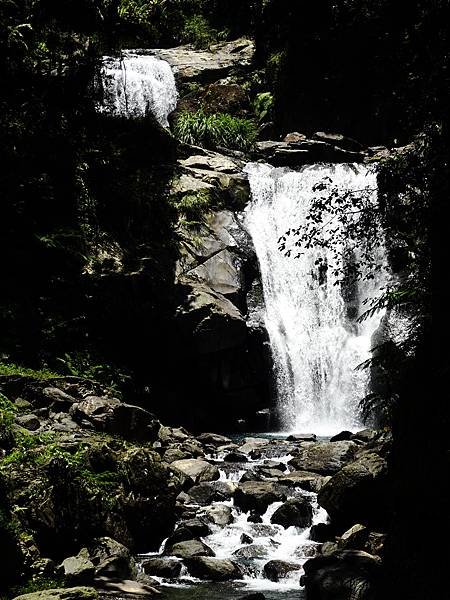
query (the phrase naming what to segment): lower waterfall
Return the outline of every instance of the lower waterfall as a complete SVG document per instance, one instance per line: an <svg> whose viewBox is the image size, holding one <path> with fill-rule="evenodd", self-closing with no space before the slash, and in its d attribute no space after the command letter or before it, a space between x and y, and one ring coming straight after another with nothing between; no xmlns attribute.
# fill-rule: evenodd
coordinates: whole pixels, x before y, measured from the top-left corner
<svg viewBox="0 0 450 600"><path fill-rule="evenodd" d="M142 117L151 112L159 123L164 127L168 127L168 115L176 108L178 97L174 75L170 66L167 62L152 56L128 50L122 52L121 57L104 57L101 70L101 85L103 93L103 99L98 108L99 112L104 112L112 115L131 118Z"/></svg>
<svg viewBox="0 0 450 600"><path fill-rule="evenodd" d="M372 201L376 202L376 173L370 168L357 164L309 165L297 171L250 163L246 168L250 181L252 200L246 210L245 224L253 240L260 267L264 295L265 311L264 319L269 336L274 361L279 418L284 430L300 432L311 431L320 435L331 435L345 429L355 431L362 426L359 414L359 402L368 392L369 375L367 371L355 368L370 357L371 338L381 320L380 312L358 324L356 317L366 310L363 300L377 295L385 283L382 275L376 280L357 279L352 289L351 306L341 285L335 285L334 277L320 271L319 264L329 264L337 258L328 249L314 246L298 256L287 256L279 248L279 240L289 230L300 227L306 223L315 188L324 180L331 182L334 188L343 192L365 190ZM379 252L384 253L381 243Z"/></svg>

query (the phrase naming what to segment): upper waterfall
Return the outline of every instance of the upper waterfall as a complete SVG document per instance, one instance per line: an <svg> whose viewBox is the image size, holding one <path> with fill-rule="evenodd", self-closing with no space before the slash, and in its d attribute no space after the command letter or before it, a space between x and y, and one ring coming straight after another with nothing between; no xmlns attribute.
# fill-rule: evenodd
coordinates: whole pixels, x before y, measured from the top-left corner
<svg viewBox="0 0 450 600"><path fill-rule="evenodd" d="M150 111L162 126L168 127L168 116L176 107L178 97L174 75L170 66L167 62L150 55L142 54L131 50L123 51L120 57L103 57L101 76L103 100L98 108L100 112L106 112L115 116L132 117L143 117Z"/></svg>
<svg viewBox="0 0 450 600"><path fill-rule="evenodd" d="M312 431L321 435L329 435L344 429L356 430L361 427L358 404L368 391L368 374L366 370L355 370L358 365L370 357L371 338L381 319L380 313L358 324L354 317L364 311L363 300L375 295L385 282L360 279L355 282L351 291L351 311L345 289L322 271L318 265L335 261L336 254L331 255L330 249L313 246L297 257L293 255L289 257L279 250L279 238L292 228L305 225L316 188L325 178L344 193L350 190L365 190L376 199L376 173L364 166L343 164L305 166L299 172L276 168L262 164L249 164L246 168L250 180L252 199L246 210L245 224L253 240L260 266L265 302L265 321L269 336L275 365L279 413L285 430L292 431Z"/></svg>

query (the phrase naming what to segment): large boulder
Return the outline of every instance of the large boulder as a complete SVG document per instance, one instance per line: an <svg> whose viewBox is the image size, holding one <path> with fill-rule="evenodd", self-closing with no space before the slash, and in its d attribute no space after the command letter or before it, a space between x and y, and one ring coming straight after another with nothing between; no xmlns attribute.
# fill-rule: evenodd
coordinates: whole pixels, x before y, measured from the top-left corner
<svg viewBox="0 0 450 600"><path fill-rule="evenodd" d="M168 578L173 578L178 577L181 571L182 564L179 560L164 558L153 558L145 560L142 564L142 568L145 574L153 576Z"/></svg>
<svg viewBox="0 0 450 600"><path fill-rule="evenodd" d="M199 540L192 540L188 540L174 544L171 546L165 546L165 554L175 556L179 558L186 559L194 558L195 557L214 556L213 550Z"/></svg>
<svg viewBox="0 0 450 600"><path fill-rule="evenodd" d="M250 66L254 53L254 43L247 39L242 38L237 40L215 44L208 50L195 50L192 46L188 45L165 49L154 49L149 52L168 62L174 70L176 78L182 83L196 82L205 83L215 82L222 78L226 77L237 70L241 71L245 70Z"/></svg>
<svg viewBox="0 0 450 600"><path fill-rule="evenodd" d="M297 470L311 471L324 475L332 475L341 469L344 465L353 460L359 445L352 441L338 441L336 442L329 442L307 443L301 445L298 456L292 459L289 464Z"/></svg>
<svg viewBox="0 0 450 600"><path fill-rule="evenodd" d="M170 465L174 469L180 471L191 479L194 484L212 481L219 479L220 475L218 468L205 460L197 459L184 459L182 460L175 461Z"/></svg>
<svg viewBox="0 0 450 600"><path fill-rule="evenodd" d="M72 556L65 559L62 563L59 568L60 573L62 574L67 582L72 584L89 582L92 580L95 573L95 567L90 559L88 550L84 547L77 556Z"/></svg>
<svg viewBox="0 0 450 600"><path fill-rule="evenodd" d="M205 557L200 556L186 561L186 564L189 572L192 576L207 580L218 581L234 580L243 578L243 573L237 564L230 560L224 559Z"/></svg>
<svg viewBox="0 0 450 600"><path fill-rule="evenodd" d="M119 435L127 439L139 441L151 441L156 439L160 427L159 423L151 413L140 407L123 403L117 398L93 396L89 396L80 402L73 404L70 409L70 414L76 423L88 423L96 430Z"/></svg>
<svg viewBox="0 0 450 600"><path fill-rule="evenodd" d="M220 526L224 526L228 525L234 521L234 518L230 507L226 505L220 504L216 504L205 509L205 514L208 519L215 524Z"/></svg>
<svg viewBox="0 0 450 600"><path fill-rule="evenodd" d="M275 511L271 518L271 523L281 525L286 528L293 526L303 528L310 526L312 522L313 513L311 505L304 498L294 498L288 500Z"/></svg>
<svg viewBox="0 0 450 600"><path fill-rule="evenodd" d="M129 549L124 545L109 537L102 537L95 540L89 547L89 557L95 567L96 575L113 578L124 579L133 578L136 574L136 565Z"/></svg>
<svg viewBox="0 0 450 600"><path fill-rule="evenodd" d="M379 583L381 564L380 559L365 552L353 550L337 551L324 556L319 556L309 560L304 565L305 574L300 581L305 587L308 600L375 600Z"/></svg>
<svg viewBox="0 0 450 600"><path fill-rule="evenodd" d="M288 562L280 560L272 560L264 565L264 576L268 579L274 582L278 582L280 579L284 578L294 571L299 571L301 568L300 564Z"/></svg>
<svg viewBox="0 0 450 600"><path fill-rule="evenodd" d="M272 482L263 482L247 481L249 482L240 483L235 493L235 506L246 512L254 510L259 514L263 514L267 510L268 506L274 502L287 500L286 489L279 486Z"/></svg>
<svg viewBox="0 0 450 600"><path fill-rule="evenodd" d="M392 496L388 472L388 466L386 460L374 452L365 452L353 462L345 466L337 473L323 486L318 495L318 502L328 513L333 522L343 527L351 527L356 521L364 525L374 525L383 529L387 522L391 511L391 500Z"/></svg>
<svg viewBox="0 0 450 600"><path fill-rule="evenodd" d="M286 486L293 487L299 487L307 491L319 492L318 491L326 481L326 477L319 475L319 474L307 471L293 471L287 474L284 474L279 478L279 482Z"/></svg>

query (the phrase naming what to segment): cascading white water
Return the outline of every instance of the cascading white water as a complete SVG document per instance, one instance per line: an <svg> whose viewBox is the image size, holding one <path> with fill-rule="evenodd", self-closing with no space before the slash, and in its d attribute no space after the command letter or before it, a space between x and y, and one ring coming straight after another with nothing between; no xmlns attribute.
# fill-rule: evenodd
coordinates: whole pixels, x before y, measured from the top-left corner
<svg viewBox="0 0 450 600"><path fill-rule="evenodd" d="M356 431L361 426L358 407L360 399L368 392L368 372L354 369L370 357L371 337L379 324L382 315L375 315L359 324L347 316L347 308L342 289L331 277L320 277L316 260L320 258L329 264L337 259L330 249L314 247L304 252L298 257L289 257L279 250L279 239L289 230L305 224L315 192L313 188L327 177L339 191L366 190L376 202L376 173L363 165L309 165L298 171L276 168L262 164L249 164L246 168L251 186L252 200L246 210L245 224L253 240L260 266L265 302L265 322L270 339L275 368L279 412L285 429L289 431L312 431L320 435L330 435L344 429ZM356 284L352 304L359 314L367 309L362 304L366 298L376 296L385 281L372 282L361 279Z"/></svg>
<svg viewBox="0 0 450 600"><path fill-rule="evenodd" d="M178 96L174 75L170 66L167 62L150 55L141 54L131 51L123 51L121 57L104 57L101 72L101 76L103 92L103 101L98 107L99 112L104 112L114 116L131 117L143 117L150 111L162 126L168 127L168 116L176 108Z"/></svg>

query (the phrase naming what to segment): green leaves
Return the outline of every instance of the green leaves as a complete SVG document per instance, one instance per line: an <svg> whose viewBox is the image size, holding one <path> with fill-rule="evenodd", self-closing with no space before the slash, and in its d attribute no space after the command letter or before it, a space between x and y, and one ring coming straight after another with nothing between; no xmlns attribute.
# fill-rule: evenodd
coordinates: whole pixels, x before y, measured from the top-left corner
<svg viewBox="0 0 450 600"><path fill-rule="evenodd" d="M245 151L251 150L256 140L257 130L254 122L248 119L238 118L226 113L207 114L202 110L194 112L184 112L179 115L175 124L174 131L175 136L181 141L185 143L207 147L215 148L221 146L227 148Z"/></svg>

